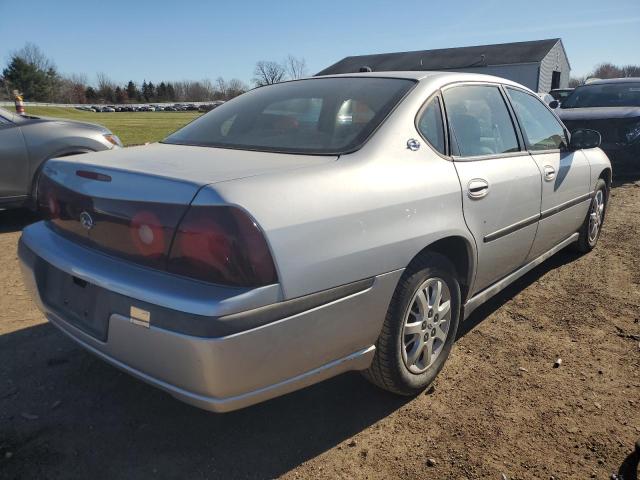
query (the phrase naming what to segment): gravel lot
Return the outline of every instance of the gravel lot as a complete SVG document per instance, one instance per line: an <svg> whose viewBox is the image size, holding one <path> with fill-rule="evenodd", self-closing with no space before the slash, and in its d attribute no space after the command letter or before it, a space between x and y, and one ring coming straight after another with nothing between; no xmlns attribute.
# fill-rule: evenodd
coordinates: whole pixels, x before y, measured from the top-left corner
<svg viewBox="0 0 640 480"><path fill-rule="evenodd" d="M564 479L607 478L632 464L633 445L640 437L640 186L629 183L615 187L603 235L596 250L583 258L564 250L479 310L469 320L433 390L414 399L400 399L373 388L357 374L347 374L311 388L236 413L216 415L187 406L93 358L44 321L23 288L16 257L16 245L22 226L33 219L20 212L0 212L0 478L273 478L455 478ZM556 358L562 358L561 367L553 368Z"/></svg>

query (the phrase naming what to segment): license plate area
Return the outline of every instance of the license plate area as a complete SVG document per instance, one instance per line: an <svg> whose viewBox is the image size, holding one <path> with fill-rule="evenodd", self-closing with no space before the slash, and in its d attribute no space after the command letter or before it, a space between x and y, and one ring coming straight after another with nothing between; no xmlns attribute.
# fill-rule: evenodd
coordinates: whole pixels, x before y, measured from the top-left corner
<svg viewBox="0 0 640 480"><path fill-rule="evenodd" d="M102 341L107 341L108 317L104 309L99 308L99 288L92 284L80 278L61 271L47 264L43 285L41 285L41 294L46 305L64 320L88 334Z"/></svg>

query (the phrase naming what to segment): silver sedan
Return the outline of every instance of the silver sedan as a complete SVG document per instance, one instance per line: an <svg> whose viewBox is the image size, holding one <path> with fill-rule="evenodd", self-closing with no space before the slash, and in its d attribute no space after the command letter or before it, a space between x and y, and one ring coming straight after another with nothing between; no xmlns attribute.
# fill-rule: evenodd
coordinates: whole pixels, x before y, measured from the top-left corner
<svg viewBox="0 0 640 480"><path fill-rule="evenodd" d="M550 109L530 90L501 78L471 74L424 72L383 72L318 77L258 88L222 105L157 144L48 162L39 185L39 202L48 219L24 229L19 248L25 281L48 320L95 355L184 401L216 412L237 409L292 391L349 370L360 370L376 385L404 396L422 391L441 370L453 346L459 326L476 307L561 249L570 245L585 253L595 247L604 220L611 181L610 161L598 147L599 133L588 130L569 132Z"/></svg>
<svg viewBox="0 0 640 480"><path fill-rule="evenodd" d="M64 157L76 154L106 150L122 147L120 140L107 129L101 126L92 124L60 119L18 115L0 108L0 208L5 208L29 205L35 201L37 179L44 161L54 157Z"/></svg>

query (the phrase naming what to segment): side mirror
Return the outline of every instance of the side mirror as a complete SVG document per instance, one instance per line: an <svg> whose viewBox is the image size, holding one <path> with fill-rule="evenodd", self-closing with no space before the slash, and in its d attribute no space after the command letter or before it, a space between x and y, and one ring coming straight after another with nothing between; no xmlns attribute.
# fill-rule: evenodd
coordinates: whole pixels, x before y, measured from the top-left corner
<svg viewBox="0 0 640 480"><path fill-rule="evenodd" d="M559 107L560 104L558 100L552 100L548 105L551 109L555 109Z"/></svg>
<svg viewBox="0 0 640 480"><path fill-rule="evenodd" d="M597 131L589 129L577 129L571 133L570 144L569 146L571 150L575 150L595 148L601 145L601 134Z"/></svg>

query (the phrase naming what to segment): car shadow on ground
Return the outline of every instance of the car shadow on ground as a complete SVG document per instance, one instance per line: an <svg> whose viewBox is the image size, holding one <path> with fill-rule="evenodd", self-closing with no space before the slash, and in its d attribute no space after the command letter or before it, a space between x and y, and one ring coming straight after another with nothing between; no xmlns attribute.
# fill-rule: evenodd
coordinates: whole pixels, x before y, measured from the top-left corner
<svg viewBox="0 0 640 480"><path fill-rule="evenodd" d="M469 317L466 321L462 322L458 331L458 339L466 335L517 294L528 287L548 272L578 259L581 255L570 246L556 254L541 264L510 285L483 304L478 307Z"/></svg>
<svg viewBox="0 0 640 480"><path fill-rule="evenodd" d="M274 478L338 445L387 416L411 399L390 394L372 386L357 373L349 373L269 402L226 414L215 414L186 405L98 360L77 346L50 324L43 324L0 336L0 469L11 478L203 478ZM358 452L358 447L345 442L343 448ZM11 459L5 459L6 452L11 452Z"/></svg>
<svg viewBox="0 0 640 480"><path fill-rule="evenodd" d="M0 210L0 233L8 233L20 231L26 226L39 220L38 214L28 209L21 208L19 209Z"/></svg>
<svg viewBox="0 0 640 480"><path fill-rule="evenodd" d="M226 414L213 414L181 403L158 390L132 378L86 353L49 324L43 324L0 336L0 363L4 377L10 382L0 385L0 413L0 432L8 432L4 439L0 433L0 456L10 449L14 456L3 465L8 473L28 473L27 477L56 477L59 471L66 478L166 477L201 478L274 478L334 447L354 450L350 455L357 459L359 446L345 441L384 418L411 400L389 394L372 386L356 373L349 373L297 392L242 410ZM461 337L484 320L520 290L527 287L547 271L578 258L574 253L563 251L479 308L462 327Z"/></svg>
<svg viewBox="0 0 640 480"><path fill-rule="evenodd" d="M640 473L640 438L636 443L634 451L627 456L621 465L619 469L617 478L620 480L638 480ZM614 478L613 476L610 478Z"/></svg>

